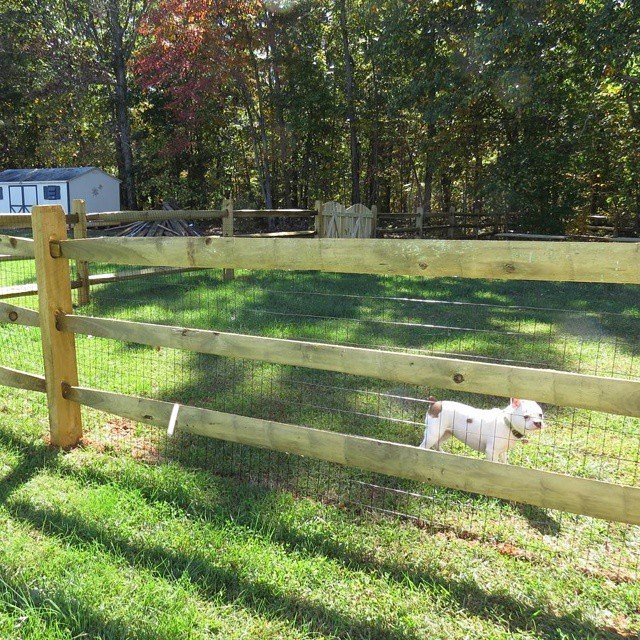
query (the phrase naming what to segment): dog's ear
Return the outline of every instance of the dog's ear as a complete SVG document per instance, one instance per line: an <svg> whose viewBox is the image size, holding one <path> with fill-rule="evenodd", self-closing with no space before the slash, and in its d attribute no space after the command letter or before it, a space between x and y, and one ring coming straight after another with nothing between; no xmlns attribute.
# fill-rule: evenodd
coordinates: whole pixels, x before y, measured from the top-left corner
<svg viewBox="0 0 640 640"><path fill-rule="evenodd" d="M521 403L521 400L517 398L511 398L510 404L512 408L516 409L520 407Z"/></svg>

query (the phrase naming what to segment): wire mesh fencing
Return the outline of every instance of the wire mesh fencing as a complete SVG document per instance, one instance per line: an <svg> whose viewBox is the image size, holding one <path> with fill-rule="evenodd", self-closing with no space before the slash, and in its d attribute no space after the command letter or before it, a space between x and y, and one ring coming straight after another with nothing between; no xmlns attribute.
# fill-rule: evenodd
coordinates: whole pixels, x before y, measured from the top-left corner
<svg viewBox="0 0 640 640"><path fill-rule="evenodd" d="M639 379L640 310L637 305L637 287L388 277L287 272L237 271L235 280L224 281L220 270L189 270L93 285L90 304L78 310L82 314L162 324L455 357L632 379ZM425 529L499 545L509 553L530 560L550 561L559 554L575 558L584 570L622 579L636 578L640 559L640 527L602 521L379 475L303 457L177 433L171 439L158 429L84 408L87 442L103 451L125 452L149 463L178 463L359 510L403 519ZM510 400L324 371L195 353L78 335L76 339L81 385L154 398L238 414L415 445L421 442L430 397L461 401L480 408L505 407ZM546 429L509 450L508 463L634 486L640 484L640 420L619 415L545 405ZM39 373L43 372L38 329L0 325L4 347L0 364ZM454 438L444 448L459 455L482 456ZM0 263L0 278L8 287L17 274L4 269L10 261ZM12 299L17 305L34 306L36 296ZM93 274L109 265L92 266Z"/></svg>
<svg viewBox="0 0 640 640"><path fill-rule="evenodd" d="M2 347L2 359L1 364L33 373L43 374L42 353L39 329L35 328L4 324L0 323L0 343ZM0 255L0 301L4 301L33 309L38 305L35 262L32 258L24 258L5 255ZM31 229L10 230L9 234L16 237L32 238Z"/></svg>
<svg viewBox="0 0 640 640"><path fill-rule="evenodd" d="M100 285L92 289L92 303L82 313L144 322L432 354L635 379L639 378L638 339L640 320L635 302L637 288L571 284L472 282L450 279L424 279L273 272L236 272L236 280L225 282L217 270L194 270ZM178 433L171 439L157 429L85 410L91 441L107 450L124 450L148 462L172 461L361 510L400 517L427 529L508 546L515 555L552 557L559 553L575 556L586 569L622 577L637 575L640 539L639 527L601 521L388 477L301 457ZM159 348L77 335L81 384L238 414L415 445L421 442L430 397L462 401L479 408L504 407L510 400L310 369ZM635 418L584 410L545 406L546 429L508 452L510 464L637 486L640 463L640 421ZM482 456L453 438L444 448L459 455Z"/></svg>

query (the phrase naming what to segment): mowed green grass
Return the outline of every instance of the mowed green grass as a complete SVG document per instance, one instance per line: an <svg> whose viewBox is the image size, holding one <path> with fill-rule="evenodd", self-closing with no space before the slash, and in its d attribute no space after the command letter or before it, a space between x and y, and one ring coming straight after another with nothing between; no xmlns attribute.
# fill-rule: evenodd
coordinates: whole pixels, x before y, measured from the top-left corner
<svg viewBox="0 0 640 640"><path fill-rule="evenodd" d="M635 638L640 628L640 588L634 580L640 541L635 529L377 477L292 457L217 445L179 436L168 445L149 428L85 410L88 445L67 453L49 450L41 438L47 429L43 398L0 387L0 638L183 638ZM97 287L88 314L260 334L517 361L606 375L638 377L637 340L640 323L636 288L288 274L242 274L234 283L222 283L217 273L203 272ZM428 393L463 398L490 407L505 401L319 372L161 350L78 336L81 377L84 384L417 445ZM549 406L551 430L511 455L510 462L637 485L640 430L637 420ZM2 326L3 364L36 371L41 369L37 331ZM418 299L570 309L579 313L424 303ZM353 485L363 482L410 490L419 497L374 490L354 497ZM412 520L356 506L369 501L375 507L416 515Z"/></svg>
<svg viewBox="0 0 640 640"><path fill-rule="evenodd" d="M0 519L4 539L0 548L0 638L142 638L612 638L631 634L640 622L638 584L615 580L572 564L515 556L500 546L429 531L395 519L364 514L175 464L150 465L116 453L101 453L89 447L67 453L53 452L42 441L43 411L21 391L1 403L22 411L4 415L0 434L1 450Z"/></svg>

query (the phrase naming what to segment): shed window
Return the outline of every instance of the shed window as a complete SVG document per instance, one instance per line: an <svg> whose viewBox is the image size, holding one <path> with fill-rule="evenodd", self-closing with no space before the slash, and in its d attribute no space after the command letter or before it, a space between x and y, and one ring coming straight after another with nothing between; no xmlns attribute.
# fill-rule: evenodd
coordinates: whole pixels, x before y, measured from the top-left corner
<svg viewBox="0 0 640 640"><path fill-rule="evenodd" d="M44 186L44 200L60 200L60 186L52 185L48 186Z"/></svg>
<svg viewBox="0 0 640 640"><path fill-rule="evenodd" d="M0 200L4 199L3 198L3 187L0 186Z"/></svg>

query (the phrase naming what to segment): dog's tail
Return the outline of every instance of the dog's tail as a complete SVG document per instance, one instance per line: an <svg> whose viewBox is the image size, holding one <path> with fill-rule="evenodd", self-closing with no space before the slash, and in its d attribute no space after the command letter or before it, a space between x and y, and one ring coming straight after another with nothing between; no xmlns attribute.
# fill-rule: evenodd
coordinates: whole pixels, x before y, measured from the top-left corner
<svg viewBox="0 0 640 640"><path fill-rule="evenodd" d="M436 400L435 396L429 396L428 401L432 403L428 411L428 414L430 417L437 418L440 414L442 410L442 402Z"/></svg>

